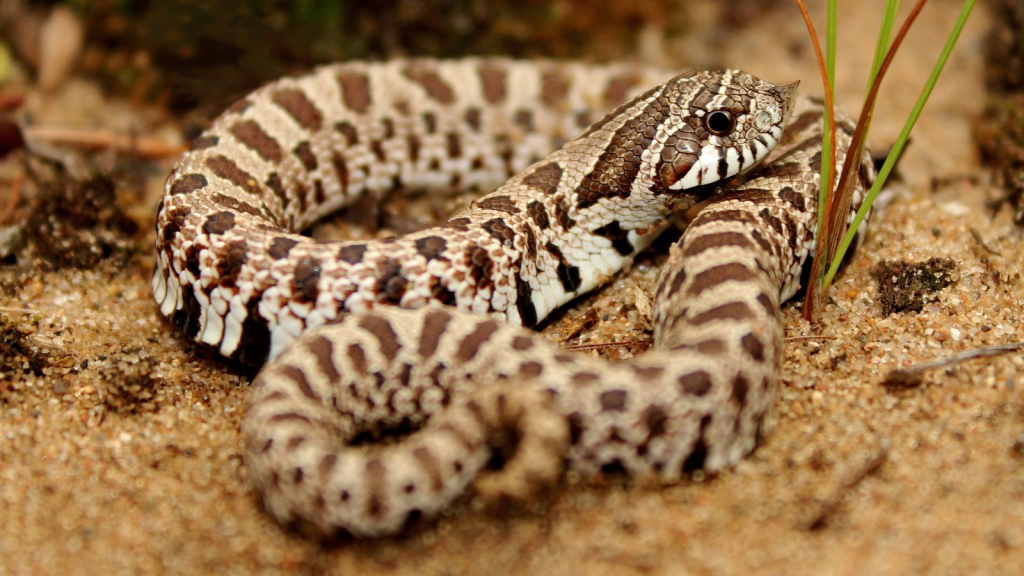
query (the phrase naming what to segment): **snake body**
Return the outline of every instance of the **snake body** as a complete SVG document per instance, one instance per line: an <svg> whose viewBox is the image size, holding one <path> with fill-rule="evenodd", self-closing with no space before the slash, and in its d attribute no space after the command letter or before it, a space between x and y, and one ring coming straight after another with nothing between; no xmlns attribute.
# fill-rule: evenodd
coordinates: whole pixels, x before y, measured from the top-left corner
<svg viewBox="0 0 1024 576"><path fill-rule="evenodd" d="M471 58L463 61L399 60L380 64L348 63L268 85L231 106L179 161L169 178L158 215L154 295L161 308L190 338L249 363L272 359L257 376L244 429L254 480L270 513L320 536L346 531L361 537L393 533L420 515L434 516L476 479L477 488L496 497L524 498L556 477L564 465L585 474L614 469L671 481L694 469L718 470L747 454L768 422L781 347L778 305L798 290L802 265L815 243L813 229L821 152L821 107L795 98L795 86L775 86L739 71L689 72L670 79L659 71ZM713 198L674 248L658 282L654 320L655 350L631 362L616 364L565 354L528 330L558 306L604 282L657 236L673 213ZM503 187L473 203L443 226L381 241L316 242L295 232L365 194L382 194L393 188L487 187L517 172ZM398 443L370 449L358 443L388 430L418 430ZM793 124L769 165L751 172L774 149L795 106ZM594 112L652 85L593 124ZM859 173L862 187L874 177L868 161ZM498 456L501 472L478 477ZM840 121L840 145L849 143L849 125Z"/></svg>

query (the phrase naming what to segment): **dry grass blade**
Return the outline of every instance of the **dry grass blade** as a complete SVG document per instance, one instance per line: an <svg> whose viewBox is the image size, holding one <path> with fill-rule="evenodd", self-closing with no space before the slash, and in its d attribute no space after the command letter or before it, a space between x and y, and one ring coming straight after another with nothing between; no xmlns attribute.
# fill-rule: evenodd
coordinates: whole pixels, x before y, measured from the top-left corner
<svg viewBox="0 0 1024 576"><path fill-rule="evenodd" d="M603 349L617 347L642 346L649 346L652 342L652 340L649 339L645 340L638 340L619 342L613 342L589 344L585 344L561 346L561 349L566 350L577 350L575 351L586 350Z"/></svg>
<svg viewBox="0 0 1024 576"><path fill-rule="evenodd" d="M176 157L185 151L186 146L174 145L170 144L160 139L119 134L108 130L87 130L67 129L48 127L34 127L23 129L26 140L74 145L89 149L102 149L115 148L118 152L132 154L143 158L158 159Z"/></svg>
<svg viewBox="0 0 1024 576"><path fill-rule="evenodd" d="M21 308L7 307L0 306L0 313L30 314L35 314L39 312L35 310Z"/></svg>
<svg viewBox="0 0 1024 576"><path fill-rule="evenodd" d="M834 186L835 174L834 170L836 149L836 136L834 112L834 96L827 63L821 49L820 42L808 10L803 0L796 0L798 6L805 22L814 47L824 88L826 114L829 124L827 128L829 138L828 149L829 154L828 175L828 184L827 189L830 196Z"/></svg>
<svg viewBox="0 0 1024 576"><path fill-rule="evenodd" d="M947 357L914 365L905 368L893 369L881 383L888 388L908 388L915 387L921 384L924 372L934 369L943 368L959 363L981 357L1001 355L1024 349L1024 343L1010 343L977 348L957 353Z"/></svg>

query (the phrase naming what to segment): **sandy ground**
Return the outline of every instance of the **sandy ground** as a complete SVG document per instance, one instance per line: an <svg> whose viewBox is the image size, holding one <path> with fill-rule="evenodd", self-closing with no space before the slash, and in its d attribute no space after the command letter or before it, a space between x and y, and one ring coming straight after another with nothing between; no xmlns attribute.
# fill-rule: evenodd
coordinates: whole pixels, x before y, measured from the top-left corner
<svg viewBox="0 0 1024 576"><path fill-rule="evenodd" d="M150 296L148 237L125 268L52 273L3 268L0 305L38 311L20 324L32 343L52 346L40 374L3 373L0 388L0 574L88 573L583 574L1013 574L1024 573L1024 364L1020 354L980 360L928 374L920 388L888 391L880 382L889 369L987 344L1023 341L1021 265L1024 241L1005 213L993 217L984 204L1001 193L978 163L971 132L983 108L982 58L989 17L979 5L926 110L901 167L905 180L889 210L872 225L873 235L836 285L819 327L809 326L792 306L785 311L787 336L823 335L832 339L794 339L787 344L775 429L756 452L733 470L669 487L631 485L615 477L580 483L569 477L547 501L499 516L484 514L472 498L464 498L437 522L401 538L320 546L279 527L262 510L250 484L238 430L251 374L185 342L160 315ZM663 44L647 39L643 50L696 65L727 64L778 82L801 78L806 94L819 85L802 22L790 8L709 51L701 34ZM959 1L932 1L896 64L876 115L873 142L885 146L897 133L959 9ZM869 269L881 259L930 257L946 256L958 262L959 282L935 295L922 311L883 317ZM632 288L651 289L659 256L642 256L632 273L566 312L552 335L594 306L613 315L570 343L621 341L641 337ZM854 110L861 102L878 14L845 1L840 16L839 101ZM122 199L148 231L164 165L148 176L147 197ZM160 385L117 396L118 383L147 382L151 369ZM605 355L628 358L633 349L612 348Z"/></svg>

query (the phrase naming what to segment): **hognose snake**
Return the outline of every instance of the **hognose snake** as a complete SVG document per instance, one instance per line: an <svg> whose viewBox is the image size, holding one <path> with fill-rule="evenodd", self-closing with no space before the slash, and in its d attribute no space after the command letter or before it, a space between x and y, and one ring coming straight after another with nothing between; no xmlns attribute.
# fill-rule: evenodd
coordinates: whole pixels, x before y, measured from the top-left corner
<svg viewBox="0 0 1024 576"><path fill-rule="evenodd" d="M156 301L187 336L247 363L270 361L257 376L244 429L254 480L271 514L323 537L343 530L362 537L394 533L419 515L434 516L471 484L492 497L524 498L558 477L564 465L585 475L615 469L672 481L693 469L719 470L749 453L768 424L782 342L778 306L798 290L803 262L813 248L822 120L820 105L795 98L796 85L775 86L738 71L688 72L659 85L669 74L633 67L470 59L458 61L400 60L377 64L346 63L270 84L232 105L193 145L169 175L157 220ZM670 215L712 198L674 248L656 289L653 350L630 362L614 363L564 353L542 338L513 325L532 327L563 303L607 281L665 228ZM295 233L364 194L400 188L493 187L515 173L520 174L440 227L380 241L317 242ZM370 448L359 441L387 430L418 430L399 442ZM592 114L656 84L592 125ZM849 141L849 121L839 122L841 151ZM874 176L866 160L858 178L863 188ZM507 459L499 472L479 475L501 457ZM773 159L758 171L749 171L774 149ZM542 160L582 128L583 133Z"/></svg>

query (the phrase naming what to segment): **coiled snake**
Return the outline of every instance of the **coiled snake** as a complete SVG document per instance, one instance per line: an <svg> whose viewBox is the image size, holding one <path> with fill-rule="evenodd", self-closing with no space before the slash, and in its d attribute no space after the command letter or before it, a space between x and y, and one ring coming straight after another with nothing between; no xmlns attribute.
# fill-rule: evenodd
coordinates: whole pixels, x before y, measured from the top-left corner
<svg viewBox="0 0 1024 576"><path fill-rule="evenodd" d="M154 295L162 310L189 337L247 363L270 361L257 376L244 429L253 476L272 515L320 536L343 531L362 536L394 533L419 515L435 515L475 480L478 489L493 497L525 498L560 475L563 465L586 474L612 469L673 481L692 469L719 470L749 453L768 424L781 348L780 304L799 289L802 266L812 248L821 152L821 106L795 98L796 85L776 86L738 71L686 73L658 85L668 74L628 67L470 59L458 61L410 60L335 65L266 86L231 106L179 161L168 179L158 216ZM670 215L712 198L672 251L655 290L654 350L628 363L569 355L517 325L532 327L563 303L607 281L665 228ZM398 188L491 187L518 172L509 182L439 227L380 241L317 242L295 233L359 197ZM399 442L369 449L358 441L387 430L418 430ZM595 110L607 109L647 86L654 86L593 123ZM841 151L849 141L849 121L840 122ZM860 172L861 187L874 177L867 161ZM775 148L774 161L751 172ZM503 458L500 472L479 475ZM776 148L792 112L786 140Z"/></svg>

